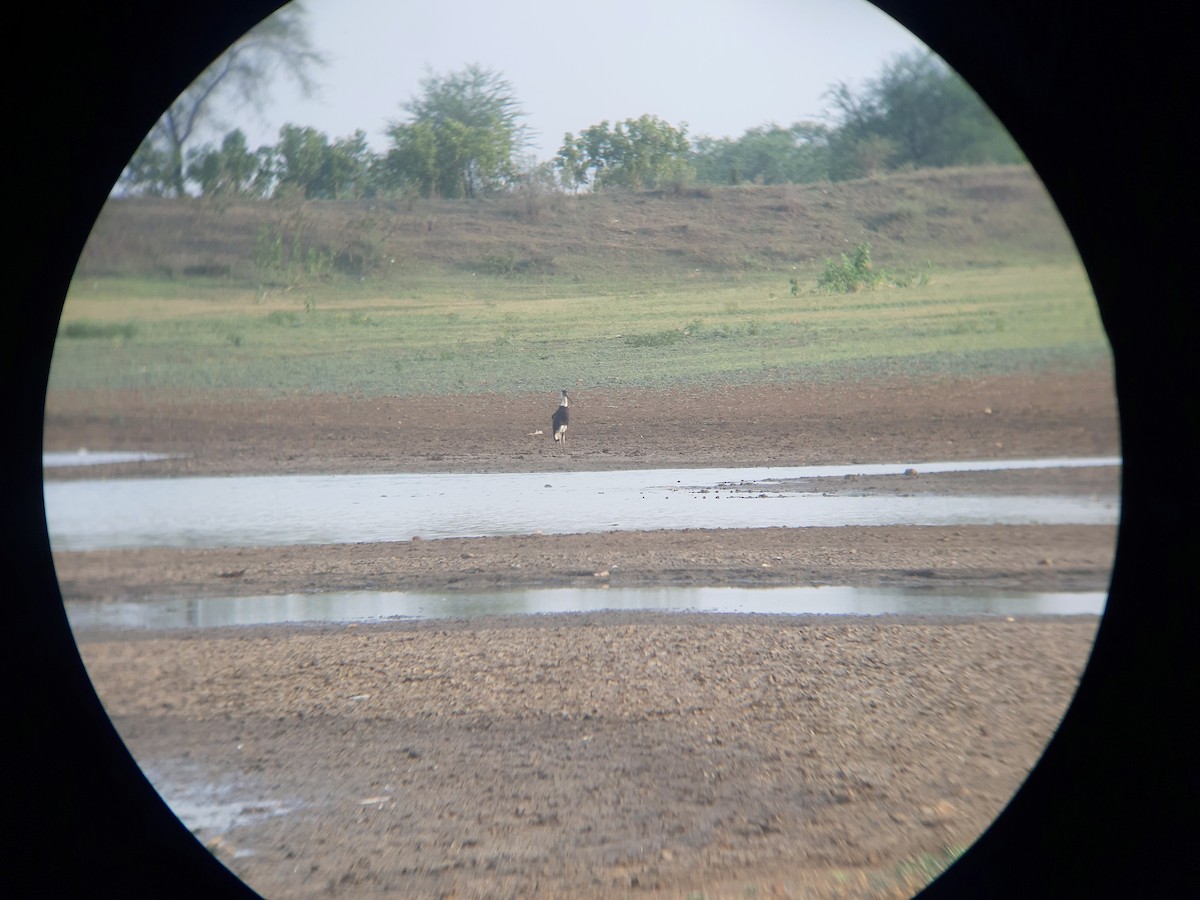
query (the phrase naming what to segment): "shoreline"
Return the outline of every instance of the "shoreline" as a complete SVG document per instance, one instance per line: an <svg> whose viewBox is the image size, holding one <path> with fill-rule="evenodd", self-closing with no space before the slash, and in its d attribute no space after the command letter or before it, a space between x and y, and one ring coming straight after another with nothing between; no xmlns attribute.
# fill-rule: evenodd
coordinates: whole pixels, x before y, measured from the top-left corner
<svg viewBox="0 0 1200 900"><path fill-rule="evenodd" d="M438 591L465 592L583 586L642 587L879 585L900 584L919 589L959 583L994 589L1062 591L1105 590L1111 573L1117 530L1115 525L984 526L858 526L631 532L567 535L534 535L258 548L174 549L167 548L58 552L53 556L63 597L69 601L130 600L154 596L199 597L359 591Z"/></svg>

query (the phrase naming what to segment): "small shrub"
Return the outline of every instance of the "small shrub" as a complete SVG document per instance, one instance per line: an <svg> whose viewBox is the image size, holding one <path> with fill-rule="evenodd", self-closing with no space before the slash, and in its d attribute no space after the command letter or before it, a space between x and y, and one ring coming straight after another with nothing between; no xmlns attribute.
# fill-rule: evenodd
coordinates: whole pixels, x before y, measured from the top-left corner
<svg viewBox="0 0 1200 900"><path fill-rule="evenodd" d="M861 289L871 290L879 286L884 280L884 274L873 269L870 256L870 243L864 243L856 246L852 259L841 253L839 263L827 259L825 269L818 278L817 291L824 293L853 293Z"/></svg>
<svg viewBox="0 0 1200 900"><path fill-rule="evenodd" d="M254 254L256 268L263 273L276 271L282 267L282 236L269 226L264 225L259 230L256 236Z"/></svg>
<svg viewBox="0 0 1200 900"><path fill-rule="evenodd" d="M319 279L326 279L334 266L335 258L333 252L327 248L320 249L313 247L309 247L304 256L304 266L305 272L308 276Z"/></svg>
<svg viewBox="0 0 1200 900"><path fill-rule="evenodd" d="M903 288L907 288L915 286L922 287L928 286L932 280L929 263L926 263L916 276L912 274L896 275L889 276L892 282L898 287Z"/></svg>

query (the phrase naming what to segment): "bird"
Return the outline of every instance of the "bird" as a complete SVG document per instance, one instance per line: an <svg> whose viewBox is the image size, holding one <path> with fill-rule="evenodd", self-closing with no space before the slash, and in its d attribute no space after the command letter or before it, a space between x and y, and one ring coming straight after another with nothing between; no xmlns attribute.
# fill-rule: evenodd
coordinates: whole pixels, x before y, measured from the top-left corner
<svg viewBox="0 0 1200 900"><path fill-rule="evenodd" d="M563 389L559 405L552 417L552 431L553 439L556 443L560 443L560 447L565 450L566 436L569 420L569 402L567 389Z"/></svg>

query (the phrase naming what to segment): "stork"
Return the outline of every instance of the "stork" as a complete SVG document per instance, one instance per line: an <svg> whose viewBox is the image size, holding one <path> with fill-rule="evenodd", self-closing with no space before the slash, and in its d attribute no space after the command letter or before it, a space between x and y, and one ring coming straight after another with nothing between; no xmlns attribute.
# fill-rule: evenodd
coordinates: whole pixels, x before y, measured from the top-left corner
<svg viewBox="0 0 1200 900"><path fill-rule="evenodd" d="M566 436L569 420L569 402L567 389L563 389L559 405L552 417L552 430L553 438L556 443L561 442L559 446L565 450Z"/></svg>

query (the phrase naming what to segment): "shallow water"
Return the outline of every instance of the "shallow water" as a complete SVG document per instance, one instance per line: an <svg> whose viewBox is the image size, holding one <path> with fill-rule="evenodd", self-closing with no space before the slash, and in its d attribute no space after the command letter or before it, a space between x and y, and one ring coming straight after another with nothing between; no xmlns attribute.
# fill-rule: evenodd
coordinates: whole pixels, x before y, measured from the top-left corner
<svg viewBox="0 0 1200 900"><path fill-rule="evenodd" d="M1120 458L1098 458L719 469L670 469L596 472L330 475L91 480L45 483L44 492L51 539L56 551L156 547L268 546L316 543L346 543L533 533L577 533L663 529L834 526L846 525L1113 524L1118 516L1119 498L1064 496L828 496L813 492L777 490L782 483L809 478L901 474L911 467L922 473L1120 465Z"/></svg>
<svg viewBox="0 0 1200 900"><path fill-rule="evenodd" d="M268 797L263 789L253 790L245 775L212 779L190 759L177 759L139 763L143 772L177 817L202 841L225 833L236 827L253 824L275 816L288 814L297 804ZM235 853L236 857L251 855L254 851L238 849Z"/></svg>
<svg viewBox="0 0 1200 900"><path fill-rule="evenodd" d="M171 458L170 454L155 453L135 451L91 451L86 448L81 448L76 451L48 451L43 454L43 468L53 468L91 466L135 462L155 461Z"/></svg>
<svg viewBox="0 0 1200 900"><path fill-rule="evenodd" d="M68 617L74 630L101 628L140 629L200 628L309 622L362 622L398 618L434 618L540 614L616 610L642 610L799 615L1100 615L1107 599L1103 592L1069 593L1038 593L956 588L937 590L888 587L825 586L773 588L602 588L535 589L479 593L356 592L262 596L143 600L135 602L66 603Z"/></svg>

